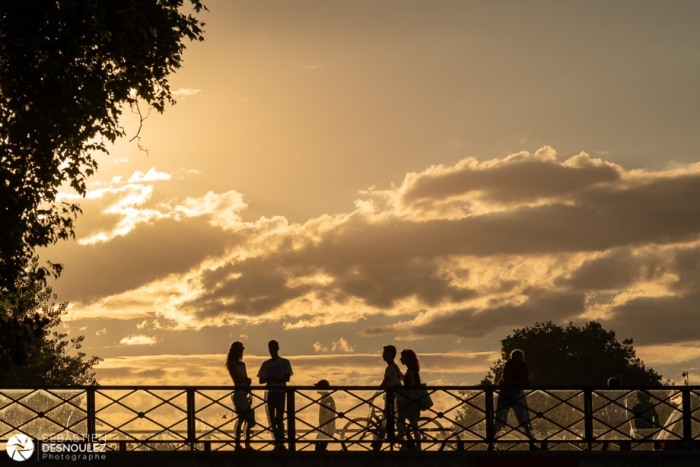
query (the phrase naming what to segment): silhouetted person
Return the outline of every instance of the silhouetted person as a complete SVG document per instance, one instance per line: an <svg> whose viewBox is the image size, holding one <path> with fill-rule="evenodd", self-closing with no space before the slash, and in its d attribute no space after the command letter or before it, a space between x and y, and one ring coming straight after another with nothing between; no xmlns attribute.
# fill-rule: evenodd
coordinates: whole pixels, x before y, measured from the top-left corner
<svg viewBox="0 0 700 467"><path fill-rule="evenodd" d="M634 414L634 427L636 432L640 437L645 438L657 431L659 427L659 417L654 404L650 401L650 397L648 393L644 391L638 391L637 394L639 402L632 407L632 411Z"/></svg>
<svg viewBox="0 0 700 467"><path fill-rule="evenodd" d="M268 347L271 358L262 363L258 375L260 384L265 384L268 388L265 395L268 416L271 429L274 437L275 451L281 451L286 450L284 443L284 417L286 393L283 389L293 373L290 362L286 359L279 356L279 345L276 340L272 340L268 343Z"/></svg>
<svg viewBox="0 0 700 467"><path fill-rule="evenodd" d="M234 383L235 388L232 397L233 402L237 419L235 426L235 449L240 451L241 447L240 442L242 427L245 423L245 450L252 450L250 444L251 430L256 424L254 411L251 405L251 395L250 390L251 380L247 375L246 367L243 361L243 353L245 348L241 342L236 341L231 344L227 354L225 365Z"/></svg>
<svg viewBox="0 0 700 467"><path fill-rule="evenodd" d="M319 389L318 393L322 396L319 401L319 430L317 434L317 440L324 440L315 442L315 451L327 451L328 439L333 439L336 429L336 405L334 399L328 390L330 386L327 380L323 379L313 385Z"/></svg>
<svg viewBox="0 0 700 467"><path fill-rule="evenodd" d="M413 350L405 349L401 351L400 362L407 367L404 377L404 382L406 397L399 398L399 407L397 420L397 424L399 436L402 440L402 445L400 450L421 450L420 435L418 424L418 420L420 415L420 407L415 400L415 390L420 386L421 382L419 374L420 370L420 365L417 356Z"/></svg>
<svg viewBox="0 0 700 467"><path fill-rule="evenodd" d="M621 434L620 431L624 430L625 426L629 419L629 414L627 409L626 394L618 394L615 390L620 388L621 384L619 379L615 377L610 377L607 381L607 386L613 389L613 391L607 392L605 396L609 399L607 407L607 414L609 422L610 436L615 437ZM631 450L631 441L627 440L622 440L617 442L620 450L625 451ZM610 441L603 441L602 450L607 452Z"/></svg>
<svg viewBox="0 0 700 467"><path fill-rule="evenodd" d="M383 379L380 386L386 388L395 388L401 386L403 377L398 366L394 361L397 353L396 347L392 345L385 345L383 348L382 358L387 364L385 370ZM389 405L389 399L385 394L384 415L384 419L378 429L377 438L372 444L373 451L381 451L382 441L388 432L393 432L394 427L389 425L388 421L390 413L395 411L396 404L394 398L394 404Z"/></svg>
<svg viewBox="0 0 700 467"><path fill-rule="evenodd" d="M512 408L520 427L524 429L526 435L530 441L530 450L536 449L529 420L528 409L524 394L523 389L529 387L529 368L524 358L524 351L516 349L511 352L509 360L505 363L502 375L498 384L499 388L499 393L495 418L495 431L497 432L506 426L508 411Z"/></svg>

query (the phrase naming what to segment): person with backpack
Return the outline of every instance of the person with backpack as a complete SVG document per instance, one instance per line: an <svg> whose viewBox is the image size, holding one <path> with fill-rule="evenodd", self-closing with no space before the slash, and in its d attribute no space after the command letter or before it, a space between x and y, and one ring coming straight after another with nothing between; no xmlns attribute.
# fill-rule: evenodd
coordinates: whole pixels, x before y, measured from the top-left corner
<svg viewBox="0 0 700 467"><path fill-rule="evenodd" d="M512 409L519 424L518 428L522 428L529 440L530 451L538 449L535 445L529 418L529 410L523 389L529 387L529 367L524 357L524 353L521 349L516 349L511 352L509 360L505 363L502 375L498 384L499 388L499 392L495 417L495 431L496 433L505 427L509 410Z"/></svg>

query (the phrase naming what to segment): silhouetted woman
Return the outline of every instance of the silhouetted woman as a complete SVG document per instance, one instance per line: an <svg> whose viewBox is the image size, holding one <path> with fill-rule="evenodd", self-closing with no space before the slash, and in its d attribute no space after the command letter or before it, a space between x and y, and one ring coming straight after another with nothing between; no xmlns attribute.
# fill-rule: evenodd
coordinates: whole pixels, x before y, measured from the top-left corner
<svg viewBox="0 0 700 467"><path fill-rule="evenodd" d="M405 435L406 440L402 445L401 450L421 449L420 440L420 434L418 426L418 421L420 414L420 407L415 401L415 390L420 386L421 382L419 374L420 370L420 365L417 356L413 350L407 349L403 349L400 355L400 362L407 367L404 377L405 395L400 401L399 404L397 423L399 438L403 438Z"/></svg>
<svg viewBox="0 0 700 467"><path fill-rule="evenodd" d="M251 430L256 424L254 411L251 406L251 397L250 390L251 380L247 375L246 367L243 361L244 345L237 341L232 343L228 351L225 365L234 383L234 392L232 397L237 417L235 428L235 450L241 450L240 441L242 428L242 424L246 423L245 438L245 450L252 450L250 444Z"/></svg>

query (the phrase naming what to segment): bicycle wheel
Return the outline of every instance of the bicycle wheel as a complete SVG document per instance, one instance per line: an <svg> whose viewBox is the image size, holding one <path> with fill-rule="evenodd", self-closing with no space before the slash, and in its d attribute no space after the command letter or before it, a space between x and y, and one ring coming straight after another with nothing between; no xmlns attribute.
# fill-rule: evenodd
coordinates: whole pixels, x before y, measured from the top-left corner
<svg viewBox="0 0 700 467"><path fill-rule="evenodd" d="M429 417L420 417L418 420L418 425L421 436L421 450L443 450L445 445L445 440L448 435L447 430L438 422L436 420Z"/></svg>
<svg viewBox="0 0 700 467"><path fill-rule="evenodd" d="M367 450L371 449L370 443L372 439L372 433L370 429L371 423L369 417L359 417L348 421L340 432L341 446L344 451L348 451L351 446L356 445Z"/></svg>

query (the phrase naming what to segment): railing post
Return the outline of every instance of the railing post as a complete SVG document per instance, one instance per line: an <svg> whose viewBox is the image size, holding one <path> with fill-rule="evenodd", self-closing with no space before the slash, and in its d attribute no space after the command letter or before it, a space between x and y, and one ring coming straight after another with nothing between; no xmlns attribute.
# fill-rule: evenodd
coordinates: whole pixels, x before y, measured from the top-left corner
<svg viewBox="0 0 700 467"><path fill-rule="evenodd" d="M690 388L686 386L681 389L682 393L682 407L683 429L683 440L686 444L686 449L690 449L691 444L692 440L692 414L690 392Z"/></svg>
<svg viewBox="0 0 700 467"><path fill-rule="evenodd" d="M94 437L96 433L96 417L95 394L95 387L86 387L86 400L87 410L86 414L87 422L87 434L90 440L94 440Z"/></svg>
<svg viewBox="0 0 700 467"><path fill-rule="evenodd" d="M592 450L593 438L593 413L592 392L592 388L584 388L583 392L584 400L584 437L585 441L588 445L588 451Z"/></svg>
<svg viewBox="0 0 700 467"><path fill-rule="evenodd" d="M485 393L485 411L486 433L486 441L488 446L488 450L494 450L495 431L494 422L494 391L492 387L488 387L484 389Z"/></svg>
<svg viewBox="0 0 700 467"><path fill-rule="evenodd" d="M287 405L287 426L288 442L289 450L292 452L296 451L296 422L295 395L295 389L291 388L286 388Z"/></svg>
<svg viewBox="0 0 700 467"><path fill-rule="evenodd" d="M194 451L194 445L196 441L196 428L195 405L195 388L186 388L186 407L187 411L186 415L187 427L187 442L190 446L190 450Z"/></svg>

